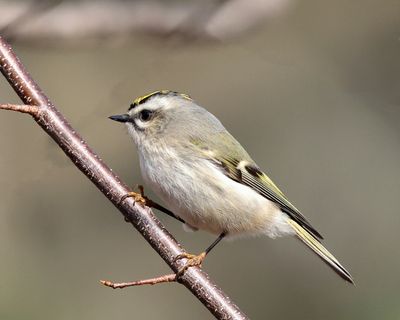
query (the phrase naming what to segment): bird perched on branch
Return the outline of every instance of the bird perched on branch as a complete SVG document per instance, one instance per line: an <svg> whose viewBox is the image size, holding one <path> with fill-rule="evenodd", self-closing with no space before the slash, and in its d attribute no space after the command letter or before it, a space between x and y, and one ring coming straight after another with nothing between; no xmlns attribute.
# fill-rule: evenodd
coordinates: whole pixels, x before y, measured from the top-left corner
<svg viewBox="0 0 400 320"><path fill-rule="evenodd" d="M314 252L339 275L349 282L353 283L351 275L321 243L322 237L266 174L258 166L234 137L230 134L216 117L195 103L188 95L166 90L161 90L138 98L131 104L128 113L109 117L113 120L125 123L139 153L141 170L144 180L165 203L171 215L184 222L187 228L194 230L201 229L219 236L201 255L182 254L176 259L187 258L186 265L178 272L182 274L189 266L200 265L212 248L225 237L240 235L264 235L274 238L282 236L296 236Z"/></svg>

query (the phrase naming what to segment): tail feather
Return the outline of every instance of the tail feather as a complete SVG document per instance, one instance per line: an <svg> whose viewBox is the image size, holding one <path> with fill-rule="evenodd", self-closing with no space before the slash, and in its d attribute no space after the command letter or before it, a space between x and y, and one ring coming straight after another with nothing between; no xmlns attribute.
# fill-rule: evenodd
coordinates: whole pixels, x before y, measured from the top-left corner
<svg viewBox="0 0 400 320"><path fill-rule="evenodd" d="M297 237L304 243L313 251L328 265L340 276L345 280L353 284L354 282L351 275L325 247L311 234L305 229L301 226L295 221L289 218L288 221L289 225L293 228L296 233Z"/></svg>

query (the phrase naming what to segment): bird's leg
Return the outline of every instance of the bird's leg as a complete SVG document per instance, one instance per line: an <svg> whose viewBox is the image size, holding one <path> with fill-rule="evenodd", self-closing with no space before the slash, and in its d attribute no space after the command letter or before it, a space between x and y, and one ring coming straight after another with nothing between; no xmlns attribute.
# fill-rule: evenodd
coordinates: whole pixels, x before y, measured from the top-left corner
<svg viewBox="0 0 400 320"><path fill-rule="evenodd" d="M120 203L121 203L126 199L130 197L134 198L134 201L137 202L143 206L147 206L158 210L163 212L168 215L183 223L185 223L185 221L178 216L177 217L174 213L162 206L145 196L144 192L144 188L142 185L138 185L139 193L134 192L130 192L126 194L121 198Z"/></svg>
<svg viewBox="0 0 400 320"><path fill-rule="evenodd" d="M184 266L177 272L177 278L183 275L186 270L190 267L195 266L200 266L201 268L202 263L209 252L228 234L226 232L222 232L214 242L203 252L198 255L188 254L190 253L185 253L178 255L175 259L175 261L185 258L188 259L188 260Z"/></svg>

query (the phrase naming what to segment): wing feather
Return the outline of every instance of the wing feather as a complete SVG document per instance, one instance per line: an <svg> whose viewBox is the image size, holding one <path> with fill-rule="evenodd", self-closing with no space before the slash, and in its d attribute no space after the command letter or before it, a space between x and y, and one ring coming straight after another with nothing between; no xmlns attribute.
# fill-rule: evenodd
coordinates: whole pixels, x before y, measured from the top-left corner
<svg viewBox="0 0 400 320"><path fill-rule="evenodd" d="M220 162L220 167L223 167L226 175L234 180L251 188L266 198L275 203L287 214L295 221L312 234L317 239L323 239L320 233L314 228L311 225L296 207L292 205L280 189L275 185L271 179L254 164L239 161L239 160L231 158L225 158L221 160L214 159L214 162Z"/></svg>
<svg viewBox="0 0 400 320"><path fill-rule="evenodd" d="M192 146L198 151L200 151L203 157L211 161L227 176L237 182L245 185L251 188L266 198L275 203L292 219L309 232L317 240L323 238L319 232L314 228L311 225L295 206L291 204L287 198L283 193L266 174L262 172L238 142L227 132L223 131L218 134L214 139L208 139L207 142L203 139L198 137L192 137L191 142ZM226 156L228 154L231 156Z"/></svg>

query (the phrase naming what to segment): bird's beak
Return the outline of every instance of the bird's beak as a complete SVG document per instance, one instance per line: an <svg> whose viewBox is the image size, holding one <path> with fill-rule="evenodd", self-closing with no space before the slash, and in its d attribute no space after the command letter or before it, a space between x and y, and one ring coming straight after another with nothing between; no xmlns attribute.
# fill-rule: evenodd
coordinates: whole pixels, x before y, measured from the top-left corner
<svg viewBox="0 0 400 320"><path fill-rule="evenodd" d="M114 115L109 117L109 119L120 122L124 123L130 121L130 116L127 114L123 114L121 115Z"/></svg>

